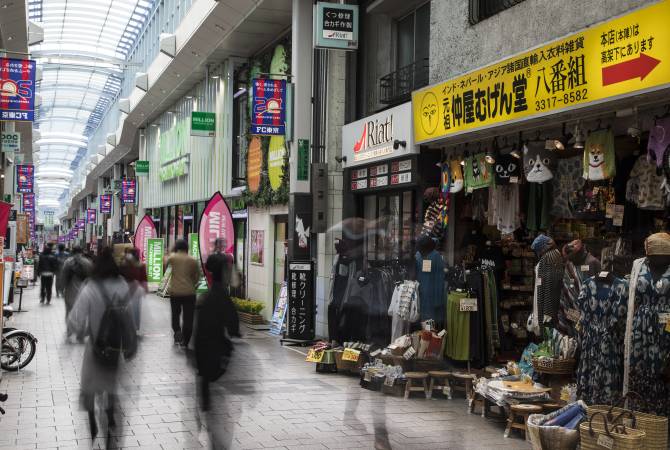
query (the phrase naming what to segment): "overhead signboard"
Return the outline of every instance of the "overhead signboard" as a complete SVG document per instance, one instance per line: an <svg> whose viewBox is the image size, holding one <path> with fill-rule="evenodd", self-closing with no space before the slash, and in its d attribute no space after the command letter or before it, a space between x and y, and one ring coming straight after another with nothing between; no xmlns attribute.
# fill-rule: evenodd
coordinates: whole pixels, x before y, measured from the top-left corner
<svg viewBox="0 0 670 450"><path fill-rule="evenodd" d="M315 43L316 47L333 49L354 50L358 49L358 30L359 10L357 5L338 4L325 2L318 2L315 6Z"/></svg>
<svg viewBox="0 0 670 450"><path fill-rule="evenodd" d="M5 132L0 133L0 144L2 152L11 152L15 153L20 151L21 133L19 132L9 132L5 131Z"/></svg>
<svg viewBox="0 0 670 450"><path fill-rule="evenodd" d="M112 195L110 194L103 194L99 196L99 210L101 214L111 214L112 208Z"/></svg>
<svg viewBox="0 0 670 450"><path fill-rule="evenodd" d="M215 113L193 111L191 117L191 136L208 137L214 137L216 129L216 118Z"/></svg>
<svg viewBox="0 0 670 450"><path fill-rule="evenodd" d="M412 104L408 102L398 106L348 124L342 127L342 146L343 166L350 167L402 156L413 153L418 153L418 147L414 145L412 125Z"/></svg>
<svg viewBox="0 0 670 450"><path fill-rule="evenodd" d="M136 200L136 180L133 178L126 178L122 180L121 191L121 199L123 204L134 204Z"/></svg>
<svg viewBox="0 0 670 450"><path fill-rule="evenodd" d="M86 222L88 224L95 224L97 219L97 212L95 208L89 208L87 209Z"/></svg>
<svg viewBox="0 0 670 450"><path fill-rule="evenodd" d="M250 130L250 134L255 135L285 135L286 109L286 80L256 78L252 82L252 113Z"/></svg>
<svg viewBox="0 0 670 450"><path fill-rule="evenodd" d="M0 58L0 121L34 121L35 83L36 64L35 60L6 58Z"/></svg>
<svg viewBox="0 0 670 450"><path fill-rule="evenodd" d="M670 1L666 0L601 24L456 78L416 91L412 94L415 141L420 144L471 131L588 106L612 98L620 98L658 89L670 87L670 29L667 25L667 19L670 15Z"/></svg>
<svg viewBox="0 0 670 450"><path fill-rule="evenodd" d="M137 160L135 163L135 173L138 175L144 175L149 173L149 161L147 160Z"/></svg>
<svg viewBox="0 0 670 450"><path fill-rule="evenodd" d="M17 178L16 176L17 192L22 193L32 193L34 186L34 166L29 164L25 165L17 165L16 170Z"/></svg>

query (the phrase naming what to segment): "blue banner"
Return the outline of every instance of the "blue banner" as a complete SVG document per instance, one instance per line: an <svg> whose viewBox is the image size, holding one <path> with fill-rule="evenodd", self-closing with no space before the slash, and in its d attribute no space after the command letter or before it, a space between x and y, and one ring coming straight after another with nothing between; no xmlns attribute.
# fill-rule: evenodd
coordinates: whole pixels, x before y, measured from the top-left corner
<svg viewBox="0 0 670 450"><path fill-rule="evenodd" d="M286 113L286 80L262 79L254 79L252 85L253 108L251 121L250 134L255 135L285 135Z"/></svg>
<svg viewBox="0 0 670 450"><path fill-rule="evenodd" d="M34 165L16 165L16 175L17 192L22 193L32 193L34 185Z"/></svg>
<svg viewBox="0 0 670 450"><path fill-rule="evenodd" d="M34 121L35 81L36 64L34 60L6 58L0 58L0 121Z"/></svg>

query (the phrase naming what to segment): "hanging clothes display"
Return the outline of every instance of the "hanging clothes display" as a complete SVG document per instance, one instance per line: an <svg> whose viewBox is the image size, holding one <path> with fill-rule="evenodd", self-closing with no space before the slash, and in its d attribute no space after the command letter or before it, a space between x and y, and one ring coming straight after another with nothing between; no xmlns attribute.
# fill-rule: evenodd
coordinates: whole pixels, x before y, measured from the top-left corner
<svg viewBox="0 0 670 450"><path fill-rule="evenodd" d="M588 404L609 404L621 397L624 366L623 365L623 355L628 288L628 281L613 277L606 279L592 277L586 279L576 303L581 316L579 320L579 344L581 351L577 373L578 396Z"/></svg>
<svg viewBox="0 0 670 450"><path fill-rule="evenodd" d="M516 158L510 154L503 155L498 155L495 159L495 163L493 164L493 168L495 176L495 186L501 186L509 184L518 184L521 177L521 162Z"/></svg>
<svg viewBox="0 0 670 450"><path fill-rule="evenodd" d="M341 343L343 341L339 326L342 309L342 305L348 284L356 271L356 264L354 260L342 255L338 254L335 259L331 275L331 285L329 297L328 312L328 319L329 339Z"/></svg>
<svg viewBox="0 0 670 450"><path fill-rule="evenodd" d="M388 315L392 317L391 343L399 337L410 333L410 324L418 321L420 317L419 312L419 297L418 282L406 280L396 286L392 297L391 304L388 310Z"/></svg>
<svg viewBox="0 0 670 450"><path fill-rule="evenodd" d="M415 254L417 280L419 283L420 315L422 321L431 319L435 320L438 327L444 326L443 320L444 302L443 294L444 292L444 262L440 253L433 249L425 255L420 250ZM417 246L421 249L421 243Z"/></svg>
<svg viewBox="0 0 670 450"><path fill-rule="evenodd" d="M666 378L667 372L670 367L670 333L668 329L668 319L670 315L670 266L657 278L653 278L648 259L641 266L635 285L635 302L632 323L630 362L630 377L628 385L628 390L644 394L645 402L634 402L633 409L666 416L670 416L670 387Z"/></svg>
<svg viewBox="0 0 670 450"><path fill-rule="evenodd" d="M493 175L490 167L486 160L486 153L480 153L465 159L465 187L468 192L487 187L491 185L493 180Z"/></svg>
<svg viewBox="0 0 670 450"><path fill-rule="evenodd" d="M489 189L489 196L487 217L489 225L497 228L501 233L506 234L512 233L521 227L519 195L519 184L504 184L506 185L497 186L493 189Z"/></svg>
<svg viewBox="0 0 670 450"><path fill-rule="evenodd" d="M614 141L614 135L610 129L592 131L588 136L585 145L583 156L583 179L590 180L596 181L609 179L615 176L616 168Z"/></svg>
<svg viewBox="0 0 670 450"><path fill-rule="evenodd" d="M550 213L553 199L553 187L551 183L529 183L527 206L527 219L526 228L531 231L547 230L551 223Z"/></svg>
<svg viewBox="0 0 670 450"><path fill-rule="evenodd" d="M551 180L553 176L555 153L545 148L544 142L531 142L523 147L523 159L525 175L528 182L533 183L544 183Z"/></svg>
<svg viewBox="0 0 670 450"><path fill-rule="evenodd" d="M665 178L661 175L657 174L655 165L647 160L647 156L640 156L636 162L630 174L630 178L627 184L626 191L626 200L636 204L638 208L648 210L662 210L666 207L662 187Z"/></svg>
<svg viewBox="0 0 670 450"><path fill-rule="evenodd" d="M460 312L460 303L461 299L467 298L468 294L464 292L453 291L448 294L447 301L446 315L447 319L447 330L445 350L446 356L457 361L468 361L470 358L470 321L469 312Z"/></svg>
<svg viewBox="0 0 670 450"><path fill-rule="evenodd" d="M584 187L585 181L582 175L582 162L581 157L577 156L576 157L558 160L556 175L552 180L553 188L553 197L552 207L550 213L552 217L563 219L570 219L574 218L574 208L572 204L575 195Z"/></svg>
<svg viewBox="0 0 670 450"><path fill-rule="evenodd" d="M450 179L451 183L450 188L450 193L458 193L463 189L464 185L464 181L463 176L462 167L458 159L452 159L449 161L450 169Z"/></svg>
<svg viewBox="0 0 670 450"><path fill-rule="evenodd" d="M543 235L539 235L534 241L531 247L539 257L539 261L535 269L535 282L533 304L533 329L536 334L541 335L540 332L546 317L549 317L555 324L560 303L561 290L564 268L564 261L559 250L555 248L555 244L553 240L547 236Z"/></svg>
<svg viewBox="0 0 670 450"><path fill-rule="evenodd" d="M670 116L656 120L649 133L649 137L647 151L648 159L655 162L656 167L661 168L663 164L663 157L667 148L670 146Z"/></svg>

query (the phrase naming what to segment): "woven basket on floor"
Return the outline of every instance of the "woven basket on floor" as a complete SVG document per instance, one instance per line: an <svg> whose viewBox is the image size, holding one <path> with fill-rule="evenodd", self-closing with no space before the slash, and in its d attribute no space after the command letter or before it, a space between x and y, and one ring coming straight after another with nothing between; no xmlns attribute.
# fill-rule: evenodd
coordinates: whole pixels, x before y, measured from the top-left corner
<svg viewBox="0 0 670 450"><path fill-rule="evenodd" d="M597 412L601 412L605 414L609 423L614 423L619 418L618 423L629 425L623 421L626 417L626 413L632 414L635 419L635 425L633 428L646 432L645 443L645 449L654 450L666 450L668 447L668 418L665 417L622 408L618 406L602 405L594 405L587 408L589 418ZM629 392L626 397L622 398L617 404L622 405L626 398L637 398L644 401L640 395L634 392Z"/></svg>
<svg viewBox="0 0 670 450"><path fill-rule="evenodd" d="M575 373L574 372L576 364L576 359L541 358L533 358L532 361L533 368L536 372L548 374L563 375Z"/></svg>
<svg viewBox="0 0 670 450"><path fill-rule="evenodd" d="M646 432L621 425L613 425L608 422L605 413L599 412L595 412L588 421L583 422L580 426L580 442L581 450L601 450L604 448L609 448L613 450L639 450L647 447L644 446Z"/></svg>

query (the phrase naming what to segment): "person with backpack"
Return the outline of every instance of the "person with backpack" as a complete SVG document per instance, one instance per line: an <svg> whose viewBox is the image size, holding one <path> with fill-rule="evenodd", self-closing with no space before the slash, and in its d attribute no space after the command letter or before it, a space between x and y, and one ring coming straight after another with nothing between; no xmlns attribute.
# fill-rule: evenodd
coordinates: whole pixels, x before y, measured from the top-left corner
<svg viewBox="0 0 670 450"><path fill-rule="evenodd" d="M74 332L69 325L67 319L74 305L83 284L88 278L92 272L93 266L92 262L83 255L81 247L75 246L72 250L72 255L65 260L59 276L60 283L62 283L64 291L64 298L66 310L66 339L68 339ZM82 343L85 335L77 333L77 340Z"/></svg>
<svg viewBox="0 0 670 450"><path fill-rule="evenodd" d="M56 293L57 298L63 294L64 288L65 286L62 279L62 270L65 262L69 256L68 252L65 249L65 245L62 243L58 243L58 250L55 256L57 260L58 264L57 268L55 281Z"/></svg>
<svg viewBox="0 0 670 450"><path fill-rule="evenodd" d="M37 271L40 278L40 304L44 304L46 298L46 304L49 305L51 301L52 293L53 281L58 268L58 262L55 256L52 252L52 244L47 244L39 258Z"/></svg>
<svg viewBox="0 0 670 450"><path fill-rule="evenodd" d="M77 333L88 332L89 336L84 354L81 375L81 399L83 407L88 412L91 435L94 439L99 431L95 413L95 396L107 393L108 399L106 411L109 427L114 428L116 424L114 414L116 399L116 389L120 363L133 357L137 351L137 336L129 299L129 289L114 259L112 249L107 247L101 249L93 267L91 278L82 288L68 319L71 326Z"/></svg>
<svg viewBox="0 0 670 450"><path fill-rule="evenodd" d="M171 321L174 334L174 343L183 347L188 347L193 328L195 303L196 299L196 288L200 276L198 262L188 254L188 245L185 240L181 239L175 243L175 251L167 258L167 263L171 268L171 276L168 288L171 306ZM180 317L183 310L183 324L180 325Z"/></svg>
<svg viewBox="0 0 670 450"><path fill-rule="evenodd" d="M125 255L120 268L122 274L129 286L131 298L131 303L133 311L133 315L138 332L139 332L141 316L141 304L148 289L147 272L146 265L140 261L140 255L137 248L133 247L125 249Z"/></svg>

